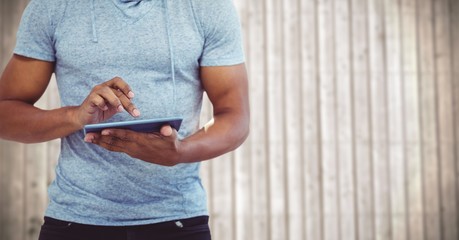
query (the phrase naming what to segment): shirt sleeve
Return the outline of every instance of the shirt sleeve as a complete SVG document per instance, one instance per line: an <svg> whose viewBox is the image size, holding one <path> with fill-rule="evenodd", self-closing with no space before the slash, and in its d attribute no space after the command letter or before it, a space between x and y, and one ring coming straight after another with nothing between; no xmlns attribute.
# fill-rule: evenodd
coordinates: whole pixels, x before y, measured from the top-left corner
<svg viewBox="0 0 459 240"><path fill-rule="evenodd" d="M19 28L17 33L16 46L14 50L15 54L40 60L54 62L55 60L55 53L53 41L54 29L51 19L49 7L46 3L49 1L37 0L32 0L28 5L24 11Z"/></svg>
<svg viewBox="0 0 459 240"><path fill-rule="evenodd" d="M201 9L201 26L204 37L204 46L200 61L200 66L215 66L236 65L244 62L244 56L242 42L241 26L237 12L231 0L213 0L209 1L201 1L203 2L207 2Z"/></svg>

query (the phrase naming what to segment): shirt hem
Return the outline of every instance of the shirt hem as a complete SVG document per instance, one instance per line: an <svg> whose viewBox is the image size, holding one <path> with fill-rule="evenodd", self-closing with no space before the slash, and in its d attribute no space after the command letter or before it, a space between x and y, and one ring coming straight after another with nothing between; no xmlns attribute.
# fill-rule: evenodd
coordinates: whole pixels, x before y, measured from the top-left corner
<svg viewBox="0 0 459 240"><path fill-rule="evenodd" d="M15 49L13 52L14 54L19 55L21 56L35 59L50 62L55 62L55 57L50 55L46 55L35 52L26 51L22 51L19 49Z"/></svg>
<svg viewBox="0 0 459 240"><path fill-rule="evenodd" d="M62 216L58 214L54 214L49 212L45 213L45 217L48 217L64 221L87 225L108 226L135 226L151 224L184 219L202 216L209 216L208 211L200 211L191 214L187 214L167 217L158 218L154 219L139 220L121 221L106 221L99 219L90 219L74 216Z"/></svg>
<svg viewBox="0 0 459 240"><path fill-rule="evenodd" d="M201 62L200 66L206 67L217 66L229 66L234 65L241 64L245 62L245 60L240 58L236 58L232 59L224 59L212 60L208 60Z"/></svg>

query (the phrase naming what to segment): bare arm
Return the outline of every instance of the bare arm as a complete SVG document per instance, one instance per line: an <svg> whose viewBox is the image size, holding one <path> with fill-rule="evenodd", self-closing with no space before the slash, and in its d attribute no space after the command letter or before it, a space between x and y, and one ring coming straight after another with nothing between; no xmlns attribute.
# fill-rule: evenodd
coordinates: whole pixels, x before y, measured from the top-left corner
<svg viewBox="0 0 459 240"><path fill-rule="evenodd" d="M42 142L66 136L80 129L85 124L101 121L100 113L105 113L104 117L110 117L117 112L123 109L120 105L124 106L132 115L139 115L134 113L135 108L130 101L129 86L119 79L113 80L96 87L89 95L83 104L79 106L65 107L52 110L44 110L33 106L43 94L47 87L54 69L54 63L14 55L11 59L4 71L0 79L0 138L27 143L31 143ZM120 91L110 91L114 89L120 89L124 92L123 96L116 96Z"/></svg>
<svg viewBox="0 0 459 240"><path fill-rule="evenodd" d="M245 140L249 132L249 109L248 86L246 71L244 63L239 65L222 67L202 67L201 72L201 78L204 87L214 108L213 120L208 123L205 127L189 137L180 141L177 137L177 132L168 126L164 126L160 133L141 133L120 129L107 129L98 134L91 133L86 136L85 140L115 152L124 152L132 157L156 164L171 166L180 163L186 163L207 160L223 154L235 149Z"/></svg>
<svg viewBox="0 0 459 240"><path fill-rule="evenodd" d="M69 108L64 108L55 110L47 111L39 109L33 106L42 95L47 87L54 69L54 63L50 62L41 61L14 55L6 67L0 79L0 137L5 139L28 143L46 141L66 135L78 129L70 120Z"/></svg>
<svg viewBox="0 0 459 240"><path fill-rule="evenodd" d="M183 148L183 152L181 162L188 162L195 159L202 160L210 159L235 149L243 143L249 132L249 123L250 119L248 91L248 85L245 65L238 65L227 67L205 67L201 68L201 77L204 88L213 106L213 119L202 129L192 136L184 140L182 144Z"/></svg>

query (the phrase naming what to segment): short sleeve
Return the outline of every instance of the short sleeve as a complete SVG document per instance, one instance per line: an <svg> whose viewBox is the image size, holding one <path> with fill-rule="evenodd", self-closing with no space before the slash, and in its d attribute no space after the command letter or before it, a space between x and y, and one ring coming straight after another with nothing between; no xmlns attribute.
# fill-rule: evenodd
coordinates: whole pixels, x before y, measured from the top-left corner
<svg viewBox="0 0 459 240"><path fill-rule="evenodd" d="M209 1L201 1L208 3L202 5L201 11L201 26L204 37L204 46L200 61L200 66L215 66L236 65L244 62L244 57L242 39L241 26L237 12L231 0L213 0Z"/></svg>
<svg viewBox="0 0 459 240"><path fill-rule="evenodd" d="M15 54L40 60L53 62L55 59L55 54L53 41L54 29L51 19L49 7L46 3L49 1L37 0L32 0L24 11L17 35L16 46L14 50Z"/></svg>

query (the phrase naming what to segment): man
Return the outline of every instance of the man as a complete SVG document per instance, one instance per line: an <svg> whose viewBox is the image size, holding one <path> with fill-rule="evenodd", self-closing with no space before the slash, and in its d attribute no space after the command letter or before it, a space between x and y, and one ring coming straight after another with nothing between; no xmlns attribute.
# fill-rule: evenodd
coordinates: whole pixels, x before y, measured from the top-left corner
<svg viewBox="0 0 459 240"><path fill-rule="evenodd" d="M40 240L70 239L133 239L210 239L205 193L199 178L199 162L210 159L237 148L248 136L249 120L248 87L242 50L240 26L235 9L230 0L32 0L23 15L13 56L3 73L0 82L0 138L27 143L43 142L62 137L61 152L56 170L56 179L49 187L50 200L40 234ZM183 117L183 122L179 132L167 125L162 127L160 133L141 133L119 129L106 129L101 132L84 135L82 129L84 125L108 121L113 122L128 120L170 117ZM62 102L62 108L50 110L39 109L33 106L45 90L54 72ZM198 130L203 91L207 93L214 109L213 120Z"/></svg>

